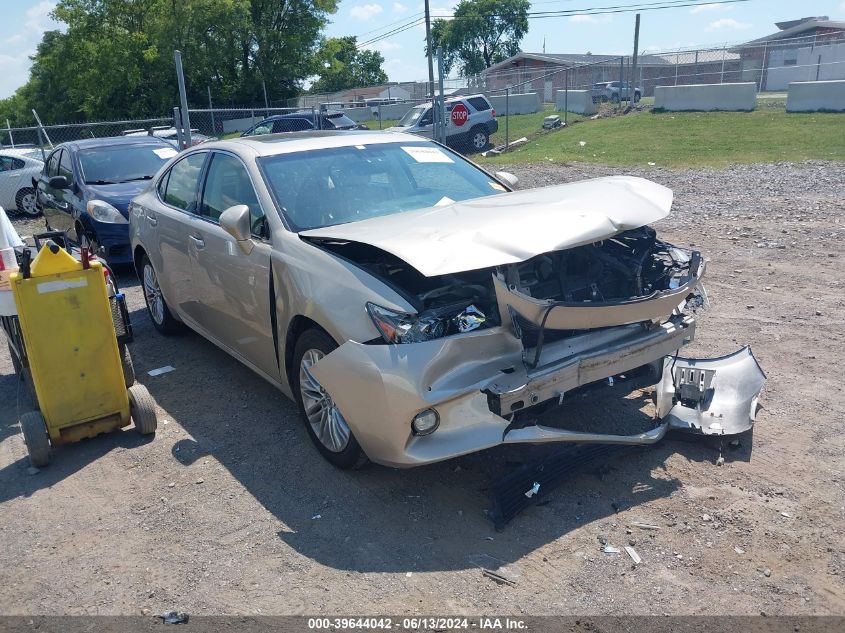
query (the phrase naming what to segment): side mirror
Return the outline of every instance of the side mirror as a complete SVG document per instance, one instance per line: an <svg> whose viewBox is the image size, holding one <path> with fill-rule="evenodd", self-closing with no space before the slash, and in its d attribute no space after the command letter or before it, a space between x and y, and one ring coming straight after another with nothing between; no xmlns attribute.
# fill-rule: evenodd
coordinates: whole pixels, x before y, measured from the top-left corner
<svg viewBox="0 0 845 633"><path fill-rule="evenodd" d="M509 188L514 189L518 184L519 180L517 176L509 172L499 171L495 173L495 177L506 184Z"/></svg>
<svg viewBox="0 0 845 633"><path fill-rule="evenodd" d="M53 189L69 189L69 184L67 178L64 176L54 176L49 178L49 187Z"/></svg>
<svg viewBox="0 0 845 633"><path fill-rule="evenodd" d="M239 247L244 254L249 254L254 246L251 234L251 217L248 205L236 205L225 209L218 219L220 227L235 239Z"/></svg>

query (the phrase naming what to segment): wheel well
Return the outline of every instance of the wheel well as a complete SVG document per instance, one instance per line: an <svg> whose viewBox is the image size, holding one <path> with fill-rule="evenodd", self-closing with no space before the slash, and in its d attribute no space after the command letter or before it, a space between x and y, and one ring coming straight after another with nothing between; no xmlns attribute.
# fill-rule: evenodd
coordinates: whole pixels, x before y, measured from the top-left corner
<svg viewBox="0 0 845 633"><path fill-rule="evenodd" d="M137 245L133 253L133 261L137 276L141 279L141 275L140 266L142 257L146 254L144 248Z"/></svg>
<svg viewBox="0 0 845 633"><path fill-rule="evenodd" d="M322 327L310 318L300 315L296 315L290 322L284 341L284 355L286 372L289 384L292 382L292 366L294 353L297 340L304 332L310 329L315 329L323 332L332 339L334 338Z"/></svg>

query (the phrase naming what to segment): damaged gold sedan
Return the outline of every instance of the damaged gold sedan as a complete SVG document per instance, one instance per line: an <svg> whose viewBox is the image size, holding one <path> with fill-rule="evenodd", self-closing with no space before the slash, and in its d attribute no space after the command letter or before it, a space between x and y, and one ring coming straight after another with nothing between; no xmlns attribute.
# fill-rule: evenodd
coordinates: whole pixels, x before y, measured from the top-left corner
<svg viewBox="0 0 845 633"><path fill-rule="evenodd" d="M670 427L706 434L735 434L751 428L765 377L747 348L722 359L683 359L678 351L695 336L695 311L706 302L701 282L706 266L700 253L662 242L649 225L668 216L673 198L669 189L641 178L613 177L516 192L514 176L502 173L492 176L446 148L402 133L320 133L260 136L202 145L173 159L129 209L134 256L154 325L165 334L186 323L262 375L298 403L315 446L334 465L350 468L367 458L385 465L408 467L447 459L505 443L572 442L646 444L658 441ZM580 387L640 368L653 369L658 413L652 429L625 435L578 432L518 421L536 406L552 403L566 407L565 396Z"/></svg>

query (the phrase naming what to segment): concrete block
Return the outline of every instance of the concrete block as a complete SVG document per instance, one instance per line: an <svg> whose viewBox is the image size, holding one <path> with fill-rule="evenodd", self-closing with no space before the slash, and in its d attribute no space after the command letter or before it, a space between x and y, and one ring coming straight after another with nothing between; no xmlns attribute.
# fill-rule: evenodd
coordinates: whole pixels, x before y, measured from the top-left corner
<svg viewBox="0 0 845 633"><path fill-rule="evenodd" d="M592 102L591 92L588 90L569 90L567 98L565 90L556 90L556 111L563 112L565 105L569 112L587 115L592 115L597 113L598 109L598 105Z"/></svg>
<svg viewBox="0 0 845 633"><path fill-rule="evenodd" d="M750 111L756 108L756 84L752 82L737 83L667 86L656 86L655 91L655 110L674 111Z"/></svg>
<svg viewBox="0 0 845 633"><path fill-rule="evenodd" d="M793 82L789 84L786 111L791 112L845 112L845 80L829 81Z"/></svg>
<svg viewBox="0 0 845 633"><path fill-rule="evenodd" d="M522 93L520 94L510 94L508 98L503 94L499 94L492 96L488 96L488 99L498 115L503 115L508 114L512 115L534 113L538 112L542 109L542 105L539 93Z"/></svg>

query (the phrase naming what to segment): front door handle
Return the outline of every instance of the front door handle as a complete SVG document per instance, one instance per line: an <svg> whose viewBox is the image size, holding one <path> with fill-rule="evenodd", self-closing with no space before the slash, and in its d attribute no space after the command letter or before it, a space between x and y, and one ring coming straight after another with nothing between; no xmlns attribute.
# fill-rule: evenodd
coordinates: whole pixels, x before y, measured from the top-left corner
<svg viewBox="0 0 845 633"><path fill-rule="evenodd" d="M152 226L157 226L157 219L155 215L152 215L148 213L146 216L148 223Z"/></svg>
<svg viewBox="0 0 845 633"><path fill-rule="evenodd" d="M189 236L198 250L204 248L204 240L200 238L198 238L194 236Z"/></svg>

